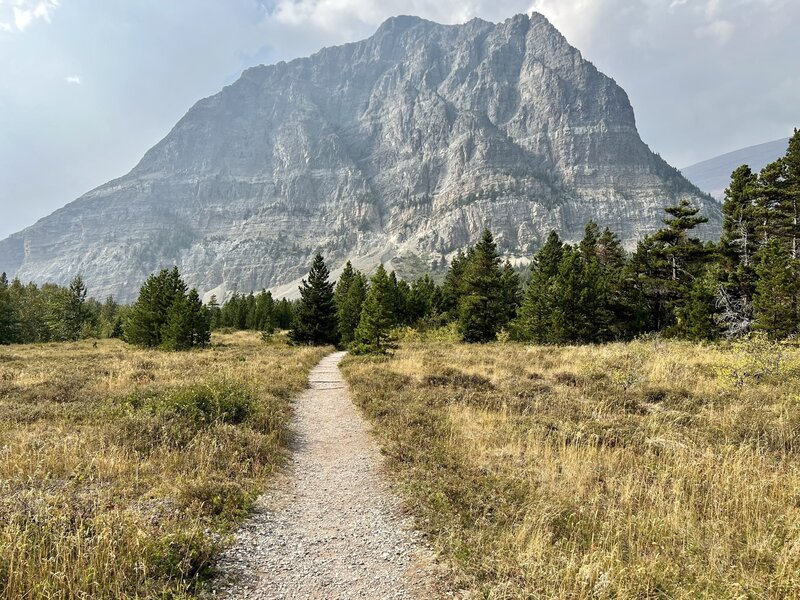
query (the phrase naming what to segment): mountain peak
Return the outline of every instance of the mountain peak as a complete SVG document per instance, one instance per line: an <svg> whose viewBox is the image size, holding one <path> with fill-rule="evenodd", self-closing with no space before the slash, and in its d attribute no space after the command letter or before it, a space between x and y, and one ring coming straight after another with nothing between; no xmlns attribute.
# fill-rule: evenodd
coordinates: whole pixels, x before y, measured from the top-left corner
<svg viewBox="0 0 800 600"><path fill-rule="evenodd" d="M272 289L275 295L292 294L315 252L322 251L334 271L348 260L366 272L381 262L408 278L445 263L454 252L477 240L485 226L491 228L503 252L511 259L527 260L553 228L567 241L578 241L589 218L614 230L629 247L661 226L661 208L683 197L707 209L709 236L719 227L719 209L641 142L626 93L571 48L543 16L518 14L497 25L479 20L456 26L441 25L408 15L388 19L370 39L321 51L309 57L247 71L238 82L197 103L128 175L102 186L22 232L0 242L0 269L25 280L64 282L81 272L97 298L111 293L124 302L133 299L144 277L163 266L177 264L189 284L223 299L226 292Z"/></svg>

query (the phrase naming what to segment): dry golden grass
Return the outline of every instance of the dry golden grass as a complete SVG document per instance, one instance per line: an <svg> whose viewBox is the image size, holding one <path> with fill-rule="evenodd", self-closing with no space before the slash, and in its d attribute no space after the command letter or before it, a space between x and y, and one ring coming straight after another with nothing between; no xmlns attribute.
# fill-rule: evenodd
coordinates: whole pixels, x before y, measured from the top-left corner
<svg viewBox="0 0 800 600"><path fill-rule="evenodd" d="M358 402L375 423L390 465L419 522L456 569L455 583L479 598L800 598L800 351L759 342L735 346L656 341L577 347L529 347L512 344L473 346L410 336L392 359L349 358L344 368Z"/></svg>
<svg viewBox="0 0 800 600"><path fill-rule="evenodd" d="M288 434L289 399L306 385L307 373L327 349L291 348L282 343L264 344L256 333L239 333L215 337L212 349L182 354L138 350L114 340L44 345L0 347L0 598L60 598L189 597L197 592L230 526L247 511L249 504L282 458Z"/></svg>

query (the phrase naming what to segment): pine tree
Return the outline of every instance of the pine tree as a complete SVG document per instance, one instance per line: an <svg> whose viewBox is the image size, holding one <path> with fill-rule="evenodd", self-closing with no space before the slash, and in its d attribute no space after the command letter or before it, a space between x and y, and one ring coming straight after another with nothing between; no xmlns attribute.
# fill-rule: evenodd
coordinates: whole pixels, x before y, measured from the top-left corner
<svg viewBox="0 0 800 600"><path fill-rule="evenodd" d="M355 331L355 343L352 350L357 353L371 352L376 353L385 353L393 349L396 345L392 336L392 329L395 323L394 306L394 289L383 265L380 265L371 279L369 291L364 302L358 326Z"/></svg>
<svg viewBox="0 0 800 600"><path fill-rule="evenodd" d="M564 249L559 267L559 271L553 282L553 297L554 301L549 334L546 341L554 343L594 342L597 337L595 317L598 311L598 302L599 298L597 260L589 254L584 255L584 248L567 246ZM589 265L595 267L590 270Z"/></svg>
<svg viewBox="0 0 800 600"><path fill-rule="evenodd" d="M204 306L200 298L197 290L193 288L188 294L187 301L189 317L190 339L190 347L199 347L203 348L210 344L211 338L211 314L207 307Z"/></svg>
<svg viewBox="0 0 800 600"><path fill-rule="evenodd" d="M274 332L275 328L275 303L270 291L262 290L256 298L253 320L252 329L263 332L268 336Z"/></svg>
<svg viewBox="0 0 800 600"><path fill-rule="evenodd" d="M5 273L3 273L3 277L0 281L0 345L15 343L17 340L17 313L16 308L13 303Z"/></svg>
<svg viewBox="0 0 800 600"><path fill-rule="evenodd" d="M503 312L501 322L501 327L503 327L516 318L517 311L522 302L522 292L519 275L514 269L509 261L506 260L502 269L500 283L502 294L502 298Z"/></svg>
<svg viewBox="0 0 800 600"><path fill-rule="evenodd" d="M689 289L686 300L676 313L677 324L674 332L681 337L695 341L716 339L720 333L719 323L717 318L718 314L716 307L717 280L712 274L708 273L704 276L695 278Z"/></svg>
<svg viewBox="0 0 800 600"><path fill-rule="evenodd" d="M463 294L463 277L466 266L469 260L472 249L466 254L460 249L456 254L452 260L444 281L442 287L442 293L441 308L443 312L448 320L453 320L457 318L459 302Z"/></svg>
<svg viewBox="0 0 800 600"><path fill-rule="evenodd" d="M564 246L556 232L552 230L545 243L535 256L531 268L531 277L525 290L522 304L519 309L517 317L511 326L511 334L514 339L542 343L547 343L552 321L552 316L555 306L555 299L553 295L553 287L555 279L558 274L561 261L564 251Z"/></svg>
<svg viewBox="0 0 800 600"><path fill-rule="evenodd" d="M409 324L408 305L408 297L411 291L408 283L397 277L396 273L393 270L389 275L393 293L393 310L395 318L395 324Z"/></svg>
<svg viewBox="0 0 800 600"><path fill-rule="evenodd" d="M795 129L793 135L790 139L787 151L782 160L783 172L783 190L781 206L781 210L786 221L784 229L789 241L791 256L794 260L800 259L800 130Z"/></svg>
<svg viewBox="0 0 800 600"><path fill-rule="evenodd" d="M169 319L170 310L177 301L185 299L187 287L181 278L178 270L175 266L171 271L163 269L157 274L150 275L141 288L139 296L131 309L124 326L124 338L130 343L137 345L149 347L156 347L162 345L162 336ZM178 320L178 315L174 315L174 319Z"/></svg>
<svg viewBox="0 0 800 600"><path fill-rule="evenodd" d="M675 312L680 310L695 277L701 275L710 252L699 239L690 237L689 233L700 224L705 223L708 219L698 214L699 210L684 199L677 204L664 209L670 217L664 220L666 226L653 235L647 248L650 254L647 258L648 272L645 273L648 288L646 292L656 306L657 314L655 319L656 327L660 330L675 324Z"/></svg>
<svg viewBox="0 0 800 600"><path fill-rule="evenodd" d="M440 294L435 282L427 273L424 276L418 279L412 284L408 299L408 313L409 319L412 324L416 324L423 320L433 317L435 312L439 311L440 298Z"/></svg>
<svg viewBox="0 0 800 600"><path fill-rule="evenodd" d="M217 329L222 326L222 312L216 295L212 294L209 300L208 307L210 319L210 326L212 330Z"/></svg>
<svg viewBox="0 0 800 600"><path fill-rule="evenodd" d="M354 270L349 260L336 286L335 295L337 314L337 326L340 337L341 344L346 347L353 342L355 334L359 321L363 304L367 294L366 281L362 273Z"/></svg>
<svg viewBox="0 0 800 600"><path fill-rule="evenodd" d="M605 270L614 269L622 269L626 263L626 254L618 236L607 227L603 231L598 239L596 247L596 254L601 267Z"/></svg>
<svg viewBox="0 0 800 600"><path fill-rule="evenodd" d="M81 276L77 275L71 282L69 287L69 291L63 313L64 317L64 328L67 340L78 340L88 317L85 305L86 301L87 289Z"/></svg>
<svg viewBox="0 0 800 600"><path fill-rule="evenodd" d="M502 274L498 252L491 232L487 228L470 255L463 273L462 289L463 293L459 302L459 330L464 341L484 343L494 340L498 331L503 324L503 319L507 313L503 304Z"/></svg>
<svg viewBox="0 0 800 600"><path fill-rule="evenodd" d="M180 297L175 299L167 312L165 324L162 326L161 339L161 347L168 350L185 350L192 347L192 316L187 297Z"/></svg>
<svg viewBox="0 0 800 600"><path fill-rule="evenodd" d="M735 263L747 268L751 266L753 253L757 250L756 235L757 221L754 201L756 193L758 178L747 165L743 165L732 172L730 185L725 191L725 199L723 205L723 230L721 240L723 254Z"/></svg>
<svg viewBox="0 0 800 600"><path fill-rule="evenodd" d="M307 280L303 279L300 290L301 299L294 316L293 328L290 332L290 339L295 343L317 345L336 344L338 340L337 321L336 309L334 299L334 284L328 281L329 273L322 256L319 252L315 257Z"/></svg>
<svg viewBox="0 0 800 600"><path fill-rule="evenodd" d="M758 278L753 299L754 329L764 332L771 338L782 338L797 332L798 322L798 309L797 300L800 285L789 250L777 238L772 238L755 254L755 270Z"/></svg>
<svg viewBox="0 0 800 600"><path fill-rule="evenodd" d="M756 230L761 246L765 246L772 237L784 237L785 215L781 214L784 201L785 183L785 172L783 160L779 159L765 166L759 174L755 197L754 214L757 220Z"/></svg>
<svg viewBox="0 0 800 600"><path fill-rule="evenodd" d="M276 327L285 330L290 328L294 317L293 318L294 309L293 304L285 298L283 298L276 303L275 313Z"/></svg>

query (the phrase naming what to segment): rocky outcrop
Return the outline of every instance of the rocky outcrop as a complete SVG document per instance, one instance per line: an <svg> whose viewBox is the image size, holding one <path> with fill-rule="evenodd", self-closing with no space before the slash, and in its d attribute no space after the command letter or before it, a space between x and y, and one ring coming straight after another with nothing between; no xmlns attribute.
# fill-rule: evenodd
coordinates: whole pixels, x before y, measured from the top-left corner
<svg viewBox="0 0 800 600"><path fill-rule="evenodd" d="M321 250L335 268L348 259L366 270L383 260L406 276L442 265L454 251L475 241L484 226L493 229L502 250L512 258L525 259L554 228L567 240L577 240L590 218L617 231L628 246L659 227L664 206L684 197L701 206L711 220L704 234L714 236L719 227L719 207L651 151L640 139L626 92L585 60L542 15L518 15L498 25L475 19L463 25L445 26L413 17L392 17L368 40L325 49L308 58L246 70L237 82L196 104L131 172L90 192L31 227L0 242L0 268L25 280L65 282L80 271L96 297L109 294L131 301L146 274L164 265L178 264L188 281L206 293L256 290L264 287L286 292L306 272L313 253Z"/></svg>

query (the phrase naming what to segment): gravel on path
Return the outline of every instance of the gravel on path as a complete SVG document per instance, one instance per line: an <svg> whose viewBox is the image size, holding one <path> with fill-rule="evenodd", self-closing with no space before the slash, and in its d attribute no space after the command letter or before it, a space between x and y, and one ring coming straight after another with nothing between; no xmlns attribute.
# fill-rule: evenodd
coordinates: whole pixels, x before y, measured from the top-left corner
<svg viewBox="0 0 800 600"><path fill-rule="evenodd" d="M325 357L310 373L310 388L299 396L294 404L294 438L291 465L267 493L257 501L255 510L237 533L234 544L224 553L218 564L220 576L213 592L214 597L271 599L300 598L351 599L358 598L381 599L440 598L437 572L431 552L411 526L410 518L403 515L399 502L389 489L381 473L381 457L365 421L355 408L338 366L345 353L337 352Z"/></svg>

